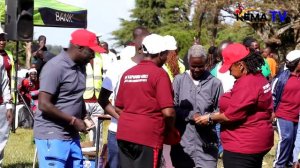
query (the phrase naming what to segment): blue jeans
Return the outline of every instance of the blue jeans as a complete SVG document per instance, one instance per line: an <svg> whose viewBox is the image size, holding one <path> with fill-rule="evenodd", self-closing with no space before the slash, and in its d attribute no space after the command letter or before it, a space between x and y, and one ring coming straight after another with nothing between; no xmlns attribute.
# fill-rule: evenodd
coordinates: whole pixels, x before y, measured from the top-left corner
<svg viewBox="0 0 300 168"><path fill-rule="evenodd" d="M299 159L300 155L300 127L298 123L298 126L296 138L294 146L293 155L293 161L294 163L298 161L300 158ZM300 113L299 115L299 122L300 120Z"/></svg>
<svg viewBox="0 0 300 168"><path fill-rule="evenodd" d="M219 123L216 124L216 128L218 139L218 155L220 156L221 153L223 153L223 149L220 138L220 132L221 124Z"/></svg>
<svg viewBox="0 0 300 168"><path fill-rule="evenodd" d="M293 158L293 154L294 142L295 142L298 125L298 123L297 123L280 118L278 118L277 121L277 125L279 137L279 140L276 153L275 160L273 164L273 167L278 168L285 168L285 166L289 166L292 165Z"/></svg>
<svg viewBox="0 0 300 168"><path fill-rule="evenodd" d="M54 139L48 140L35 139L35 143L37 148L38 154L39 167L42 168L52 168L50 167L57 168L82 168L83 166L83 158L79 140L58 140Z"/></svg>
<svg viewBox="0 0 300 168"><path fill-rule="evenodd" d="M112 168L120 168L119 157L119 150L116 138L116 132L110 131L108 131L108 140L107 144L108 148L108 157L109 167Z"/></svg>

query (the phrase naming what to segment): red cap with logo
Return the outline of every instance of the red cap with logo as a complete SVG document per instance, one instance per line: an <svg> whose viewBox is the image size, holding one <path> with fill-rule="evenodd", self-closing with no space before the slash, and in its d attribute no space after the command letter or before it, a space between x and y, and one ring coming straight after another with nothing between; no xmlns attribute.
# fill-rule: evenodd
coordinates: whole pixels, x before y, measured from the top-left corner
<svg viewBox="0 0 300 168"><path fill-rule="evenodd" d="M94 51L100 53L104 53L106 50L98 45L96 34L93 33L85 29L77 29L79 30L75 30L71 35L71 39L70 41L72 44L81 46L88 47Z"/></svg>
<svg viewBox="0 0 300 168"><path fill-rule="evenodd" d="M250 52L250 50L248 49L243 45L239 43L232 43L234 44L230 44L222 51L223 63L219 71L220 73L224 73L229 70L229 69L232 65L233 64L241 60L247 56Z"/></svg>

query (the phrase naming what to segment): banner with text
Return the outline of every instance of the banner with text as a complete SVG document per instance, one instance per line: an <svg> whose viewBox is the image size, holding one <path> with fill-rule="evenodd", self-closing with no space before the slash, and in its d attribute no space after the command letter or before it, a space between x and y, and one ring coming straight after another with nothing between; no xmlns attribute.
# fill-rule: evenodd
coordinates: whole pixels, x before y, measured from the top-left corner
<svg viewBox="0 0 300 168"><path fill-rule="evenodd" d="M48 1L42 0L34 0L34 11L33 16L34 24L35 26L58 27L81 28L86 28L87 26L87 9L85 8L87 0L46 0Z"/></svg>

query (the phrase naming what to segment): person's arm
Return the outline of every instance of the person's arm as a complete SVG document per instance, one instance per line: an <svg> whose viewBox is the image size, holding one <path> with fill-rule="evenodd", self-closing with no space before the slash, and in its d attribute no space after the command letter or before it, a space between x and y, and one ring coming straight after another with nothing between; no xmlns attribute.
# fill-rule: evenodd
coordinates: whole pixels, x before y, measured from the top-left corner
<svg viewBox="0 0 300 168"><path fill-rule="evenodd" d="M81 119L89 118L89 115L86 109L86 107L83 97L82 99L82 112Z"/></svg>
<svg viewBox="0 0 300 168"><path fill-rule="evenodd" d="M123 112L123 108L119 107L115 107L115 110L118 115L119 115Z"/></svg>
<svg viewBox="0 0 300 168"><path fill-rule="evenodd" d="M38 102L38 107L42 112L44 114L53 119L60 120L64 121L70 125L73 125L76 130L82 132L86 132L86 127L82 119L69 115L65 113L64 113L54 106L54 105L51 100L53 99L53 95L43 91L42 90L39 94Z"/></svg>
<svg viewBox="0 0 300 168"><path fill-rule="evenodd" d="M176 114L174 108L169 107L167 108L162 109L163 117L164 115L165 125L165 132L167 133L171 132L171 130L175 128L175 118Z"/></svg>
<svg viewBox="0 0 300 168"><path fill-rule="evenodd" d="M12 102L11 91L9 84L9 79L7 75L7 71L5 69L3 63L0 68L1 74L1 80L2 78L1 84L1 88L2 92L3 102L6 106L7 111L6 114L7 121L9 122L9 125L11 125L13 120L12 105L11 100Z"/></svg>
<svg viewBox="0 0 300 168"><path fill-rule="evenodd" d="M110 91L102 87L100 91L100 95L98 99L98 102L102 108L103 108L106 113L117 119L119 119L119 115L116 111L115 108L114 108L109 100L110 94L111 96L112 91Z"/></svg>
<svg viewBox="0 0 300 168"><path fill-rule="evenodd" d="M260 91L256 86L249 84L248 80L244 81L239 81L239 83L234 85L234 87L231 92L228 103L228 108L223 112L225 113L214 113L208 114L195 118L195 122L201 125L207 125L208 123L215 122L236 122L244 120L248 115L249 109L254 108L257 100L257 97Z"/></svg>
<svg viewBox="0 0 300 168"><path fill-rule="evenodd" d="M165 121L165 133L167 134L171 132L171 130L175 129L175 117L176 115L174 107L173 91L171 83L169 78L166 72L163 71L161 75L159 75L160 77L156 83L156 98L158 103L161 108L162 113Z"/></svg>
<svg viewBox="0 0 300 168"><path fill-rule="evenodd" d="M217 113L212 113L196 117L195 119L195 123L200 125L204 125L203 126L211 124L216 122L219 123L228 122L230 121L223 113L215 112Z"/></svg>
<svg viewBox="0 0 300 168"><path fill-rule="evenodd" d="M184 77L183 75L177 75L174 79L173 83L172 84L174 96L174 106L177 118L177 120L190 120L188 119L189 113L193 110L192 107L191 106L183 106L186 108L181 108L180 105L180 103L184 104L188 104L188 103L187 99L180 102L179 96L180 98L180 90L183 89L179 86L183 85L181 83ZM191 107L191 108L187 108L190 107ZM188 85L187 87L189 87Z"/></svg>

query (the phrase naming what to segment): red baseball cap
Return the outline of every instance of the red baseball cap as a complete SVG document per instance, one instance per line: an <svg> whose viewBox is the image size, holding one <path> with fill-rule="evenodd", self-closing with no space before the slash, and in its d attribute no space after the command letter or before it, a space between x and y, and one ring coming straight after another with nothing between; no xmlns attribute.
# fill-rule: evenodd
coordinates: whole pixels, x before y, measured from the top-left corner
<svg viewBox="0 0 300 168"><path fill-rule="evenodd" d="M232 65L233 64L241 60L247 56L250 52L250 50L243 45L239 43L232 43L234 44L230 44L222 51L223 63L220 69L219 70L220 73L224 73L229 70L229 69Z"/></svg>
<svg viewBox="0 0 300 168"><path fill-rule="evenodd" d="M85 29L77 29L79 30L75 30L71 35L71 38L70 43L81 46L88 47L94 51L100 53L104 53L106 50L98 45L96 34L93 33Z"/></svg>

